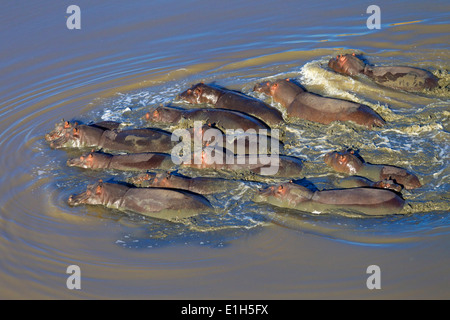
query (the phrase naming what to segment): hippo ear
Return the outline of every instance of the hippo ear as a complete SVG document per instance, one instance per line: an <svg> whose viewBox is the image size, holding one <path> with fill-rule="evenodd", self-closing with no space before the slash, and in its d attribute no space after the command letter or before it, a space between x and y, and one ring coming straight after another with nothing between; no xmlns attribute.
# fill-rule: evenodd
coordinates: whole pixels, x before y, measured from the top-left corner
<svg viewBox="0 0 450 320"><path fill-rule="evenodd" d="M67 129L71 127L70 123L68 122L70 121L65 121L64 125L64 129Z"/></svg>
<svg viewBox="0 0 450 320"><path fill-rule="evenodd" d="M73 128L73 135L76 137L80 136L79 135L79 129L77 128Z"/></svg>
<svg viewBox="0 0 450 320"><path fill-rule="evenodd" d="M192 90L190 89L187 90L188 95L191 95L192 94Z"/></svg>
<svg viewBox="0 0 450 320"><path fill-rule="evenodd" d="M100 195L102 193L103 187L103 181L100 179L96 188L96 192L95 190L96 195Z"/></svg>

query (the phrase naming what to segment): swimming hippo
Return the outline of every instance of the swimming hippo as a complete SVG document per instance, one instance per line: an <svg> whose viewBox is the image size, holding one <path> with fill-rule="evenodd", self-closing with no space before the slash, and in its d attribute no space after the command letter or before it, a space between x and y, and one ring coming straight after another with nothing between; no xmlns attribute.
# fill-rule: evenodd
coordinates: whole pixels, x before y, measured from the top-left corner
<svg viewBox="0 0 450 320"><path fill-rule="evenodd" d="M289 118L297 118L307 120L324 124L328 124L334 121L351 121L364 126L371 128L375 126L382 127L385 123L384 119L368 106L344 100L324 97L304 91L301 87L288 79L280 79L273 82L266 82L255 85L254 90L272 96L274 101L280 103L283 107L287 109L287 114Z"/></svg>
<svg viewBox="0 0 450 320"><path fill-rule="evenodd" d="M382 180L391 180L407 189L414 189L422 186L417 176L402 168L389 165L371 164L364 161L360 156L355 154L354 150L348 149L350 150L336 151L330 152L325 155L324 160L326 164L338 172L363 176L375 181Z"/></svg>
<svg viewBox="0 0 450 320"><path fill-rule="evenodd" d="M198 169L206 169L221 170L237 172L251 172L259 175L283 178L296 178L300 177L303 166L302 160L296 157L283 155L242 155L226 154L215 148L206 148L198 153L194 153L190 162L181 164L182 167L188 167Z"/></svg>
<svg viewBox="0 0 450 320"><path fill-rule="evenodd" d="M210 124L199 127L193 127L187 128L191 138L192 149L194 150L195 146L195 139L197 139L197 145L204 147L221 147L225 150L229 150L235 154L261 154L282 153L284 149L284 143L275 137L257 133L248 131L247 132L236 130L231 133L225 133L214 125Z"/></svg>
<svg viewBox="0 0 450 320"><path fill-rule="evenodd" d="M384 189L359 187L361 188L340 189L316 191L314 192L303 186L292 183L286 183L274 186L271 186L261 190L254 198L254 202L265 202L279 207L288 208L317 213L332 212L336 209L341 209L350 211L354 211L368 215L380 215L397 213L404 207L404 201L397 193Z"/></svg>
<svg viewBox="0 0 450 320"><path fill-rule="evenodd" d="M164 170L171 170L175 168L175 164L172 162L170 154L160 153L154 153L150 152L146 153L123 154L115 155L96 151L98 152L93 152L74 158L68 160L66 165L90 169L111 169L129 171L144 171L157 169Z"/></svg>
<svg viewBox="0 0 450 320"><path fill-rule="evenodd" d="M388 180L386 179L378 181L373 181L363 177L359 176L352 176L340 180L337 184L338 187L345 188L364 187L368 187L388 189L397 192L401 192L402 186L396 183L392 180Z"/></svg>
<svg viewBox="0 0 450 320"><path fill-rule="evenodd" d="M55 124L55 129L49 133L45 135L46 141L50 142L58 140L67 134L74 130L73 128L78 126L78 122L72 123L63 120L60 122ZM103 130L103 131L107 130L111 130L120 129L121 123L113 121L104 121L88 125L92 127Z"/></svg>
<svg viewBox="0 0 450 320"><path fill-rule="evenodd" d="M154 111L146 113L145 118L148 121L158 122L171 124L175 124L179 122L183 119L194 122L195 121L201 121L205 123L213 124L217 127L223 130L232 129L236 130L241 129L245 131L249 129L253 129L257 131L264 129L270 132L270 128L264 121L238 111L221 109L200 108L196 109L186 109L164 106L159 106Z"/></svg>
<svg viewBox="0 0 450 320"><path fill-rule="evenodd" d="M242 93L226 89L210 86L203 83L198 83L180 94L178 98L195 105L202 104L208 104L216 108L235 110L252 115L262 120L271 126L280 124L284 122L281 112L275 108L261 101Z"/></svg>
<svg viewBox="0 0 450 320"><path fill-rule="evenodd" d="M68 205L75 206L86 204L93 205L102 205L106 207L126 211L132 211L144 215L157 218L171 220L193 216L204 211L210 211L212 207L207 199L199 194L191 193L186 191L160 188L137 188L115 183L105 183L100 180L98 183L88 186L86 191L77 195L71 195L68 200Z"/></svg>
<svg viewBox="0 0 450 320"><path fill-rule="evenodd" d="M328 66L335 71L342 74L353 76L360 74L364 74L378 84L388 87L412 92L421 91L425 89L434 89L438 84L438 78L428 71L413 67L397 66L370 66L365 63L353 53L353 54L338 55L337 57L329 60Z"/></svg>
<svg viewBox="0 0 450 320"><path fill-rule="evenodd" d="M86 147L94 147L112 151L135 152L170 152L175 143L171 141L171 133L159 129L151 128L122 130L117 128L111 129L114 126L105 127L104 123L87 125L66 122L63 124L57 125L54 130L46 136L46 140L49 141L52 148L58 148L73 147L77 148Z"/></svg>
<svg viewBox="0 0 450 320"><path fill-rule="evenodd" d="M196 193L205 195L227 191L232 181L219 178L214 178L198 177L192 178L177 174L172 174L169 172L164 173L150 173L140 174L130 179L130 183L131 183L139 187L160 187L187 190Z"/></svg>

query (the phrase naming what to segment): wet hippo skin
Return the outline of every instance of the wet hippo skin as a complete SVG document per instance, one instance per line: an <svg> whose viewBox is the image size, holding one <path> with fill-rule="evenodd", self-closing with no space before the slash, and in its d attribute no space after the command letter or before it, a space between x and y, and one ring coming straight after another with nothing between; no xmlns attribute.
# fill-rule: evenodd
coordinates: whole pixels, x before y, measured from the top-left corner
<svg viewBox="0 0 450 320"><path fill-rule="evenodd" d="M385 180L383 179L391 180L407 189L413 189L421 187L421 184L417 176L405 169L389 165L376 164L366 163L360 156L356 154L354 150L348 149L350 150L335 151L327 153L324 158L325 163L336 171L353 175L357 174L373 180Z"/></svg>
<svg viewBox="0 0 450 320"><path fill-rule="evenodd" d="M270 186L262 190L255 196L254 201L259 202L266 202L279 207L288 208L312 212L329 212L335 209L347 209L368 215L381 215L398 213L404 207L404 200L395 192L389 190L376 188L367 188L363 187L357 188L327 190L317 191L314 192L303 186L291 182L277 185Z"/></svg>
<svg viewBox="0 0 450 320"><path fill-rule="evenodd" d="M130 129L124 130L118 129L119 124L112 122L101 123L88 125L72 123L66 122L55 125L55 130L46 135L46 139L52 148L73 148L92 147L112 151L135 152L170 152L175 143L171 141L171 133L155 128Z"/></svg>
<svg viewBox="0 0 450 320"><path fill-rule="evenodd" d="M195 121L201 121L207 124L212 124L223 130L230 129L241 129L245 131L249 129L253 129L257 131L263 129L270 130L270 127L263 121L252 116L235 110L217 109L204 108L190 109L186 109L164 106L159 106L154 111L146 113L145 119L149 121L172 124L176 124L183 119L194 122Z"/></svg>
<svg viewBox="0 0 450 320"><path fill-rule="evenodd" d="M70 196L68 200L68 205L75 206L88 204L91 205L101 205L110 208L126 211L132 211L140 214L157 218L170 220L188 217L195 215L203 211L207 211L212 209L212 207L207 199L198 194L177 190L158 188L141 188L129 187L121 184L101 182L101 180L95 184L88 186L86 191L77 195Z"/></svg>
<svg viewBox="0 0 450 320"><path fill-rule="evenodd" d="M360 74L364 74L375 82L383 86L412 92L421 91L425 89L432 89L438 86L438 78L428 71L418 68L403 66L370 66L364 62L354 54L337 55L337 57L329 60L328 66L335 71L342 74L353 76Z"/></svg>
<svg viewBox="0 0 450 320"><path fill-rule="evenodd" d="M207 104L217 108L235 110L252 115L260 119L270 125L276 125L284 122L281 112L275 108L259 100L239 92L207 85L203 83L198 83L180 94L178 97L179 99L196 105L201 104Z"/></svg>
<svg viewBox="0 0 450 320"><path fill-rule="evenodd" d="M273 97L274 101L280 103L287 111L288 118L297 118L325 124L329 124L334 121L351 121L364 126L371 128L375 126L380 127L384 125L385 121L374 111L368 106L348 101L337 99L324 97L304 91L301 87L288 79L280 79L273 82L266 82L255 85L254 90Z"/></svg>

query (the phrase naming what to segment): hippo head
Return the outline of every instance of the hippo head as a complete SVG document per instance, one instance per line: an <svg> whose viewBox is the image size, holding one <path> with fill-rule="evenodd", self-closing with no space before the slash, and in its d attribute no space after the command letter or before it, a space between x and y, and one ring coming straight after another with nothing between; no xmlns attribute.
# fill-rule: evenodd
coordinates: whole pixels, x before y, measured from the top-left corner
<svg viewBox="0 0 450 320"><path fill-rule="evenodd" d="M148 121L167 123L172 123L176 122L180 120L182 111L178 109L169 107L162 106L158 106L153 112L150 112L146 113L145 118Z"/></svg>
<svg viewBox="0 0 450 320"><path fill-rule="evenodd" d="M216 104L217 100L223 93L223 91L217 88L212 87L207 85L203 83L198 83L187 90L181 93L178 98L184 101L194 104L200 104L205 103L212 104Z"/></svg>
<svg viewBox="0 0 450 320"><path fill-rule="evenodd" d="M296 184L292 182L287 183L282 183L284 184L270 186L264 189L259 190L259 193L255 196L254 201L257 202L267 202L278 206L285 207L291 207L297 204L308 201L312 198L313 192L305 187Z"/></svg>
<svg viewBox="0 0 450 320"><path fill-rule="evenodd" d="M390 180L385 179L374 183L373 186L373 187L386 189L392 190L397 192L401 192L402 188L402 186L396 183L394 182L396 181Z"/></svg>
<svg viewBox="0 0 450 320"><path fill-rule="evenodd" d="M56 149L68 147L81 147L81 136L82 132L76 125L74 126L70 125L64 128L58 133L53 133L49 134L55 139L49 140L51 149Z"/></svg>
<svg viewBox="0 0 450 320"><path fill-rule="evenodd" d="M49 142L56 140L60 138L65 135L68 131L73 129L74 125L68 121L66 121L62 120L62 121L56 124L55 125L55 129L53 130L49 133L45 135L45 140ZM75 126L77 125L75 122Z"/></svg>
<svg viewBox="0 0 450 320"><path fill-rule="evenodd" d="M325 163L336 171L338 172L352 174L356 174L362 167L364 165L362 160L357 156L353 150L345 150L341 151L335 151L327 153L324 158Z"/></svg>
<svg viewBox="0 0 450 320"><path fill-rule="evenodd" d="M171 180L173 180L174 179L172 174L170 172L166 172L164 173L158 173L154 178L151 185L155 187L159 187L168 188L173 187Z"/></svg>
<svg viewBox="0 0 450 320"><path fill-rule="evenodd" d="M78 123L72 123L68 121L63 121L56 124L54 130L47 134L45 136L46 141L50 143L50 147L55 149L65 147L71 145L71 141L79 136Z"/></svg>
<svg viewBox="0 0 450 320"><path fill-rule="evenodd" d="M114 206L118 207L124 194L125 194L128 189L128 187L122 185L111 183L105 183L100 179L96 184L88 185L86 191L77 195L71 195L68 200L68 204L71 206L76 206L84 204L98 205L102 204L104 205L108 204L114 207Z"/></svg>
<svg viewBox="0 0 450 320"><path fill-rule="evenodd" d="M418 188L422 186L417 176L403 168L392 166L384 165L380 173L380 179L386 179L391 180L407 189L413 189Z"/></svg>
<svg viewBox="0 0 450 320"><path fill-rule="evenodd" d="M85 154L79 157L67 160L67 165L70 166L79 167L87 169L87 168L91 169L106 168L111 160L112 155L107 154L100 152L95 152L93 151L88 154Z"/></svg>
<svg viewBox="0 0 450 320"><path fill-rule="evenodd" d="M336 72L348 75L353 76L363 72L365 67L365 63L361 60L354 54L339 55L335 58L329 60L328 66Z"/></svg>
<svg viewBox="0 0 450 320"><path fill-rule="evenodd" d="M154 178L155 178L156 174L154 173L143 173L129 179L129 181L130 183L140 187L147 187L152 186Z"/></svg>
<svg viewBox="0 0 450 320"><path fill-rule="evenodd" d="M283 107L288 107L290 104L298 94L304 92L302 88L289 79L278 79L278 80L271 82L270 81L261 83L255 85L253 91L260 92L273 97L274 101L279 102Z"/></svg>
<svg viewBox="0 0 450 320"><path fill-rule="evenodd" d="M81 193L77 195L71 195L68 200L68 204L71 206L76 206L84 204L103 204L104 190L103 181L99 180L97 184L88 185L86 191Z"/></svg>

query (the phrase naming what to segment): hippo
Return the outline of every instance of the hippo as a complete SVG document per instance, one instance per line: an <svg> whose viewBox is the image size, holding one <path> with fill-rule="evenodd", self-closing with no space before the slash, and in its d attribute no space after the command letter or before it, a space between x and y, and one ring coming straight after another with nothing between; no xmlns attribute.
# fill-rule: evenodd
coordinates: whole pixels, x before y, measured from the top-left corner
<svg viewBox="0 0 450 320"><path fill-rule="evenodd" d="M139 187L160 187L187 190L199 194L206 195L223 192L227 191L230 184L230 180L218 178L196 177L192 178L178 174L173 174L169 172L165 172L163 173L144 173L131 178L129 182Z"/></svg>
<svg viewBox="0 0 450 320"><path fill-rule="evenodd" d="M110 169L128 171L143 171L156 169L165 170L171 170L175 168L175 165L172 161L170 154L160 153L153 153L151 152L145 153L123 154L115 155L97 151L96 153L94 151L84 155L67 160L67 165L73 167L79 167L87 169Z"/></svg>
<svg viewBox="0 0 450 320"><path fill-rule="evenodd" d="M274 136L269 136L265 134L260 134L256 132L247 131L247 132L236 130L232 133L228 132L227 134L212 124L205 124L200 127L193 127L187 128L191 138L192 145L192 149L195 149L195 139L200 142L202 147L212 147L223 148L225 153L227 149L235 154L261 154L282 153L284 149L284 143Z"/></svg>
<svg viewBox="0 0 450 320"><path fill-rule="evenodd" d="M56 149L70 147L80 148L85 147L95 147L101 149L113 151L134 152L169 152L176 143L171 141L171 133L158 129L153 128L133 129L122 130L114 126L112 121L106 127L104 123L87 125L74 123L74 124L67 122L56 126L54 131L46 135L45 139L49 142L51 147Z"/></svg>
<svg viewBox="0 0 450 320"><path fill-rule="evenodd" d="M254 91L260 92L273 97L274 101L280 103L287 111L288 118L297 118L325 124L329 124L335 121L350 121L370 128L383 126L385 122L383 118L368 106L352 102L339 99L325 97L305 91L298 85L289 79L280 79L273 82L266 82L255 85Z"/></svg>
<svg viewBox="0 0 450 320"><path fill-rule="evenodd" d="M210 86L203 83L198 83L180 94L178 98L189 103L197 105L202 104L207 104L215 108L234 110L249 114L256 117L272 126L284 123L283 117L280 111L262 101L243 94L243 93L227 89Z"/></svg>
<svg viewBox="0 0 450 320"><path fill-rule="evenodd" d="M45 135L45 141L51 142L57 140L61 138L72 131L73 131L73 128L78 126L77 122L73 123L73 124L68 121L64 121L64 119L60 122L55 124L55 129L49 133ZM115 130L120 128L121 124L120 122L110 121L104 121L92 124L88 126L95 128L103 130L103 131L108 130Z"/></svg>
<svg viewBox="0 0 450 320"><path fill-rule="evenodd" d="M255 196L253 200L256 202L265 202L280 207L287 208L316 213L328 213L338 209L349 211L353 211L367 215L377 215L394 214L400 212L403 207L405 202L403 198L395 192L385 189L361 187L356 188L323 190L314 192L303 186L290 182L277 185L273 185L261 190Z"/></svg>
<svg viewBox="0 0 450 320"><path fill-rule="evenodd" d="M345 173L354 175L357 174L375 181L387 179L387 180L391 180L407 189L413 189L421 187L421 184L417 176L409 172L405 169L390 165L374 164L367 163L358 155L356 155L354 150L348 149L349 150L335 151L327 153L324 158L325 163L336 171L341 173Z"/></svg>
<svg viewBox="0 0 450 320"><path fill-rule="evenodd" d="M386 87L412 92L417 92L426 89L432 89L438 86L438 78L428 71L421 69L412 67L400 66L370 66L364 62L354 54L337 55L337 57L329 60L328 66L336 72L347 75L354 76L361 74L365 75L376 83Z"/></svg>
<svg viewBox="0 0 450 320"><path fill-rule="evenodd" d="M102 205L106 207L125 211L129 211L156 218L171 220L175 220L196 215L202 212L209 211L213 209L210 203L204 196L186 191L161 188L141 188L131 187L116 183L107 183L100 180L96 183L88 186L86 191L77 195L71 195L68 200L69 206L76 206L85 204L94 205Z"/></svg>
<svg viewBox="0 0 450 320"><path fill-rule="evenodd" d="M193 154L191 161L182 163L180 167L188 167L196 169L208 169L229 171L238 172L249 172L260 175L282 178L298 178L303 168L303 164L302 160L296 157L283 155L266 155L262 156L258 155L236 155L223 153L221 150L214 148L204 148L201 152Z"/></svg>
<svg viewBox="0 0 450 320"><path fill-rule="evenodd" d="M396 181L386 179L378 181L373 181L363 177L359 176L351 176L340 180L337 184L337 186L342 188L363 187L368 187L388 189L396 192L400 192L404 187L394 182Z"/></svg>
<svg viewBox="0 0 450 320"><path fill-rule="evenodd" d="M159 106L152 112L146 113L145 118L148 121L158 122L172 124L176 124L183 119L190 121L200 121L215 125L222 130L232 129L236 130L241 129L245 131L251 129L258 131L263 129L269 132L270 128L266 123L250 115L248 115L238 111L222 109L201 108L193 109L187 109L165 106Z"/></svg>

